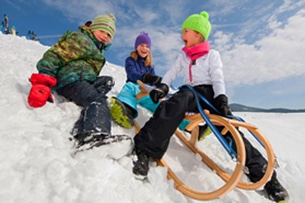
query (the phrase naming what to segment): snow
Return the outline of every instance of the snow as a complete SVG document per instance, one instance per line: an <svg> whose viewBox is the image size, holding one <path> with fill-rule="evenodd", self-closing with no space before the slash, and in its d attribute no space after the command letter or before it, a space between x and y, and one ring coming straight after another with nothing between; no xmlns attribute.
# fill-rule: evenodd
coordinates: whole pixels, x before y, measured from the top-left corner
<svg viewBox="0 0 305 203"><path fill-rule="evenodd" d="M151 203L155 202L170 203L193 203L202 202L184 196L174 188L173 181L166 179L167 168L157 166L152 162L147 182L136 180L132 174L132 157L129 153L115 160L108 154L110 149L119 152L121 148L120 144L113 146L106 146L82 153L73 158L70 153L73 143L69 141L70 131L80 112L80 108L71 102L65 102L57 96L54 104L48 103L42 108L33 109L28 107L26 100L31 86L28 79L33 72L37 72L35 68L36 63L49 47L41 45L37 42L27 40L23 37L0 34L0 59L1 63L0 90L1 125L0 130L0 202L12 202L39 203L43 202L62 203L110 202L115 203ZM279 179L290 193L290 202L297 203L305 201L305 183L305 164L302 157L305 151L304 127L305 119L305 113L255 113L235 112L245 120L257 126L271 142L280 166L277 170ZM177 173L181 179L196 188L210 189L215 185L219 184L219 178L202 163L198 161L198 157L173 136L167 153L164 158ZM272 202L256 192L235 189L222 197L208 202ZM199 143L213 160L219 160L220 165L226 166L226 160L222 158L225 154L215 140L214 135L209 135L205 140ZM123 68L108 62L101 73L105 75L112 75L116 81L116 85L108 96L117 95L125 81L125 73ZM129 134L132 138L135 134L134 129L124 129L113 123L112 134ZM141 126L151 115L147 110L140 108L138 121ZM133 146L128 146L130 151Z"/></svg>

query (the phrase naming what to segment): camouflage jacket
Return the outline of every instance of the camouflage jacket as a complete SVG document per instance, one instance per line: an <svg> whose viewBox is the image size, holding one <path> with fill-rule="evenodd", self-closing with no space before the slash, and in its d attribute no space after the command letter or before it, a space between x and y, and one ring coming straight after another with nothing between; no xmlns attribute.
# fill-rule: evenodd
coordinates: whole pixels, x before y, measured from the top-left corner
<svg viewBox="0 0 305 203"><path fill-rule="evenodd" d="M98 42L88 28L83 26L79 28L81 32L71 31L67 31L58 41L58 42L46 51L43 56L38 62L36 66L40 74L46 74L55 77L57 80L57 85L52 89L57 89L69 84L78 80L82 80L95 81L97 77L102 69L105 63L105 59L102 53L103 50L98 48Z"/></svg>

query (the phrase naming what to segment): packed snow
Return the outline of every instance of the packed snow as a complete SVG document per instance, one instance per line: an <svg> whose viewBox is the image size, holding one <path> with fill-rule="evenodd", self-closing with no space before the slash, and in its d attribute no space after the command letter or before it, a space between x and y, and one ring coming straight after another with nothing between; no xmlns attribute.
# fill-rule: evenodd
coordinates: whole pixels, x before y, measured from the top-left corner
<svg viewBox="0 0 305 203"><path fill-rule="evenodd" d="M31 86L28 79L33 72L37 72L35 64L49 47L42 45L38 42L28 40L23 37L0 34L0 47L1 75L0 86L1 90L0 103L1 112L0 139L0 202L29 203L40 203L44 202L61 203L109 202L114 203L152 203L156 202L169 203L195 203L202 202L185 196L174 188L173 181L166 178L167 168L158 166L152 161L147 181L140 181L135 179L132 173L132 146L128 146L128 153L124 154L121 149L125 147L120 144L106 146L80 153L76 157L71 156L73 142L69 141L71 128L79 115L81 109L73 103L66 102L55 94L55 103L47 103L44 107L35 109L31 108L27 105L27 96ZM271 143L280 166L277 170L279 179L290 194L290 203L296 203L305 202L305 164L302 157L305 153L305 130L303 126L305 122L305 113L264 113L234 112L248 122L257 126ZM177 173L182 180L190 184L193 188L206 189L218 184L220 180L214 172L210 170L185 146L173 135L167 154L163 157ZM221 198L208 201L212 203L225 202L272 202L255 191L247 191L236 188ZM124 83L126 77L124 68L108 62L100 74L113 76L116 82L115 86L108 96L117 95ZM215 139L214 135L209 135L206 139L197 144L205 150L213 160L224 160L220 165L226 166L227 160L221 158L227 156ZM132 138L135 134L134 129L124 129L113 123L112 134L129 134ZM143 125L151 115L147 110L139 108L138 124ZM114 151L120 154L113 156Z"/></svg>

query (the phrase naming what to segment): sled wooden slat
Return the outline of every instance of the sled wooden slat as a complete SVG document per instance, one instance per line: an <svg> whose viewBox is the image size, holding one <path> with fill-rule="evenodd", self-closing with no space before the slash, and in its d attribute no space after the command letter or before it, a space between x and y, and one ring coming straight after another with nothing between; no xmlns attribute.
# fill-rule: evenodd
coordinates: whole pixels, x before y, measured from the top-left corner
<svg viewBox="0 0 305 203"><path fill-rule="evenodd" d="M169 171L168 173L168 177L174 180L175 183L179 183L179 187L176 187L177 190L190 197L195 199L202 200L209 200L218 198L223 196L235 188L238 183L243 172L244 165L245 159L245 149L244 144L237 130L224 119L219 119L217 120L211 119L212 123L223 126L226 130L230 131L236 144L237 150L239 152L235 164L236 164L231 176L226 176L227 178L224 183L224 185L219 188L214 190L215 191L207 192L197 191L190 188L184 184L180 186L181 180L176 176L172 170L168 165L164 164L164 159L162 164L167 166ZM204 163L213 171L220 177L224 176L228 173L225 172L212 161L206 154L196 147L194 141L197 141L198 132L192 132L189 140L184 134L184 133L177 129L175 135L181 140L195 153L200 155ZM195 120L194 122L191 118L193 117L186 117L186 119L190 119L190 123L187 127L187 129L191 130L190 126L194 126L195 129L198 128L198 124L202 121L196 113L194 116ZM194 123L199 122L194 125Z"/></svg>
<svg viewBox="0 0 305 203"><path fill-rule="evenodd" d="M275 157L272 146L266 137L260 132L258 128L253 125L250 124L245 122L241 122L236 120L228 119L233 126L246 129L253 133L260 141L263 145L266 152L267 160L267 165L265 173L263 177L258 181L254 183L245 182L241 181L237 184L237 187L242 189L249 190L254 190L266 184L270 179L274 171L275 161ZM226 179L229 178L224 176L223 179Z"/></svg>
<svg viewBox="0 0 305 203"><path fill-rule="evenodd" d="M275 158L271 144L269 142L263 134L259 131L257 127L251 124L244 122L239 121L232 119L228 119L217 115L211 114L209 114L209 112L205 110L205 112L209 117L212 121L213 119L216 125L222 124L218 122L216 122L220 119L225 120L224 122L228 122L229 123L235 127L244 128L248 130L257 136L257 137L263 145L265 149L267 157L267 166L266 171L263 177L258 181L254 183L250 182L239 181L237 185L235 185L239 188L247 190L253 190L257 189L265 184L271 177L273 173L274 169L275 162ZM196 125L197 127L199 123L205 122L204 121L200 114L196 114L191 116L186 116L186 119L188 119L192 122L186 127L187 130L192 131L192 128L196 128ZM218 165L210 163L210 161L206 162L204 161L208 159L203 159L204 162L213 170L218 171L222 170L222 169L218 167ZM217 173L222 179L226 181L229 179L230 175L223 171L221 173ZM225 135L226 128L224 128L224 132L221 133ZM198 134L192 134L192 137L195 136L197 137ZM178 136L180 139L183 134L180 133L180 136Z"/></svg>

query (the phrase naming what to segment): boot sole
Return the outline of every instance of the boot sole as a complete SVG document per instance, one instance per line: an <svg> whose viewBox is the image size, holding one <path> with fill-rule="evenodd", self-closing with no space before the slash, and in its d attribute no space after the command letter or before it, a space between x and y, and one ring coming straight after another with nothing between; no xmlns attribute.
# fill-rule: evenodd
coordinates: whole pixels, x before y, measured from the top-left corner
<svg viewBox="0 0 305 203"><path fill-rule="evenodd" d="M111 104L110 113L114 121L119 125L125 128L132 128L134 125L134 121L127 116L127 113L123 106L125 104L123 104L116 99L115 98L111 98L110 103Z"/></svg>

